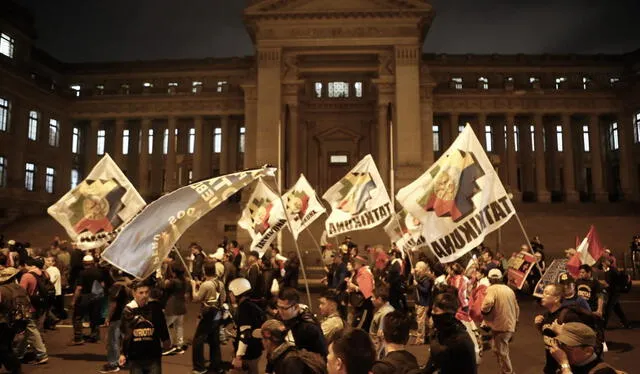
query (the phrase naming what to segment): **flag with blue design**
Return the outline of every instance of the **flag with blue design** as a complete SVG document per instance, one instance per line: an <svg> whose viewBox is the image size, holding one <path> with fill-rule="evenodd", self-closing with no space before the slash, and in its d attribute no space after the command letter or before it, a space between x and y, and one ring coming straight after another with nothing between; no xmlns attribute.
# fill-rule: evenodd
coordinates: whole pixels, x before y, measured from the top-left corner
<svg viewBox="0 0 640 374"><path fill-rule="evenodd" d="M515 209L493 166L473 131L471 126L467 125L449 148L425 173L412 183L397 192L397 200L408 212L422 223L422 232L427 245L442 263L454 261L484 241L486 235L503 225L515 214Z"/></svg>
<svg viewBox="0 0 640 374"><path fill-rule="evenodd" d="M67 193L57 202L48 208L47 212L64 227L72 241L76 242L78 247L85 250L103 246L114 237L118 229L137 214L146 204L144 200L110 156L106 153L81 183Z"/></svg>
<svg viewBox="0 0 640 374"><path fill-rule="evenodd" d="M332 207L332 211L325 223L326 230L329 237L333 237L347 232L367 229L377 226L389 218L392 213L391 203L385 186L371 155L367 155L339 181L327 190L323 197Z"/></svg>
<svg viewBox="0 0 640 374"><path fill-rule="evenodd" d="M264 168L240 172L200 181L178 189L161 197L147 206L144 210L126 225L107 249L102 253L102 258L116 267L138 278L146 278L158 268L181 236L189 227L210 211L241 189L262 176L273 175L275 168Z"/></svg>

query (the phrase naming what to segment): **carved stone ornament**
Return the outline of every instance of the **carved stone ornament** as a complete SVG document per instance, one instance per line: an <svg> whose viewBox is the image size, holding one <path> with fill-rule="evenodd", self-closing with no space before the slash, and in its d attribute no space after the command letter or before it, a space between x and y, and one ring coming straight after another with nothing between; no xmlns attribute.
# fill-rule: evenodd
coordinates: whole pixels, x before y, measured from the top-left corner
<svg viewBox="0 0 640 374"><path fill-rule="evenodd" d="M515 98L467 98L439 97L435 95L433 102L434 111L441 112L465 112L482 111L493 112L516 111L528 112L535 111L543 111L548 113L572 111L573 112L618 112L621 108L621 103L614 98L545 98L533 97L529 98L525 97Z"/></svg>
<svg viewBox="0 0 640 374"><path fill-rule="evenodd" d="M370 38L393 37L409 37L419 35L415 26L397 26L389 25L367 26L355 26L351 24L342 26L329 26L305 27L301 26L270 28L259 28L257 37L261 40L302 39L325 39L348 38Z"/></svg>
<svg viewBox="0 0 640 374"><path fill-rule="evenodd" d="M188 100L172 101L141 101L137 102L125 101L111 102L89 101L83 101L75 102L70 110L72 118L97 118L134 117L162 117L172 115L182 116L197 115L240 115L244 114L244 97L236 97L238 98Z"/></svg>

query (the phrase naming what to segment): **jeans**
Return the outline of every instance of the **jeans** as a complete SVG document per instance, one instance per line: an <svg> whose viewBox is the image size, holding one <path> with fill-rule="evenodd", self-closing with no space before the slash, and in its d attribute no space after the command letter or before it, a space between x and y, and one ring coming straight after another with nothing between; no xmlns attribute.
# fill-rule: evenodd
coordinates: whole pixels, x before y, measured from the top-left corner
<svg viewBox="0 0 640 374"><path fill-rule="evenodd" d="M184 344L184 315L166 315L166 323L170 333L171 337L171 341L172 345L180 347ZM173 325L173 328L170 327Z"/></svg>
<svg viewBox="0 0 640 374"><path fill-rule="evenodd" d="M492 331L492 349L496 357L501 371L499 372L502 374L511 374L514 372L511 364L509 348L509 343L513 335L513 332L504 332Z"/></svg>
<svg viewBox="0 0 640 374"><path fill-rule="evenodd" d="M615 313L618 317L623 325L628 326L628 321L622 309L619 301L621 295L618 293L614 293L610 295L606 305L605 310L603 317L604 321L604 328L606 328L612 313Z"/></svg>
<svg viewBox="0 0 640 374"><path fill-rule="evenodd" d="M107 362L112 365L118 365L119 358L120 354L120 348L122 340L121 329L120 331L121 321L119 320L115 321L111 321L109 325L107 341Z"/></svg>
<svg viewBox="0 0 640 374"><path fill-rule="evenodd" d="M158 359L144 360L136 360L130 362L130 374L162 374L162 367L161 360L159 357Z"/></svg>
<svg viewBox="0 0 640 374"><path fill-rule="evenodd" d="M200 371L205 370L204 346L205 342L208 343L210 356L209 368L214 369L219 369L221 365L220 336L219 330L220 328L220 320L213 320L213 316L209 315L203 315L199 322L195 332L192 344L192 357L193 369Z"/></svg>
<svg viewBox="0 0 640 374"><path fill-rule="evenodd" d="M21 363L14 352L12 346L15 335L16 332L5 324L0 324L0 366L4 366L7 371L12 374L17 374L21 373Z"/></svg>
<svg viewBox="0 0 640 374"><path fill-rule="evenodd" d="M77 342L83 340L83 329L82 324L84 316L88 315L90 320L91 332L90 337L99 341L100 336L100 332L99 328L101 316L102 304L102 298L94 300L90 294L82 294L76 302L73 313L73 320L74 340Z"/></svg>
<svg viewBox="0 0 640 374"><path fill-rule="evenodd" d="M17 355L20 359L23 358L26 352L27 345L29 344L35 349L37 358L42 358L47 356L47 351L41 335L38 329L35 321L32 319L27 323L23 338L18 345L17 350ZM41 316L42 319L45 316Z"/></svg>

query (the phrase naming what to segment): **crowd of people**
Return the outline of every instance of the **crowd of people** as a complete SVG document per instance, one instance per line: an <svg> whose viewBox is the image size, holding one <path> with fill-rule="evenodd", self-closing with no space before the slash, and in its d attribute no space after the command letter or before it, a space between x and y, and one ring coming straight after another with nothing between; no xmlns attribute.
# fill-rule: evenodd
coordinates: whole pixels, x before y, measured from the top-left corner
<svg viewBox="0 0 640 374"><path fill-rule="evenodd" d="M224 240L213 252L193 242L185 255L172 251L153 276L141 281L100 260L100 250L84 251L57 238L48 249L35 250L26 243L8 242L0 254L0 363L11 373L20 373L22 363L45 364L49 359L43 335L69 316L73 323L73 336L68 346L106 341L106 362L98 371L107 374L127 367L131 373L161 374L163 356L183 354L190 349L193 373L259 373L261 357L267 357L266 373L337 373L352 374L411 373L476 374L486 348L490 345L502 374L514 373L509 348L521 318L515 290L506 284L508 261L502 254L481 245L459 261L442 265L423 254L411 257L394 248L387 252L383 246L358 246L348 236L339 247L324 246L322 255L325 265L324 289L320 294L317 316L301 301L298 289L300 261L293 252L284 257L274 245L263 254L245 251L237 242ZM544 288L541 304L546 311L531 321L537 327L546 346L544 373L616 373L602 358L606 347L605 330L613 313L617 314L624 327L631 328L619 304L624 279L610 254L602 257L596 266L582 265L578 280L565 273ZM545 271L544 248L538 237L521 248L535 253L537 263L525 288L532 290ZM190 302L199 304L197 326L188 346L183 326ZM407 346L428 344L430 355L422 367ZM231 339L234 356L224 358L220 348ZM64 294L71 295L71 303L65 307ZM107 327L106 337L101 336L101 327ZM207 344L209 357L204 355Z"/></svg>

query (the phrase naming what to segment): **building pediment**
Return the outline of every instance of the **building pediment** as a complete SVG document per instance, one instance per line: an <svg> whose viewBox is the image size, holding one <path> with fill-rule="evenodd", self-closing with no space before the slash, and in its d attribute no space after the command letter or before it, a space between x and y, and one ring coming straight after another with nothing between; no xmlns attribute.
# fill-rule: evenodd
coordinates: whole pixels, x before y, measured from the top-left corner
<svg viewBox="0 0 640 374"><path fill-rule="evenodd" d="M252 18L259 18L303 16L311 16L344 15L366 14L370 15L415 13L416 15L430 13L432 9L431 5L425 0L256 0L245 9L245 16Z"/></svg>

